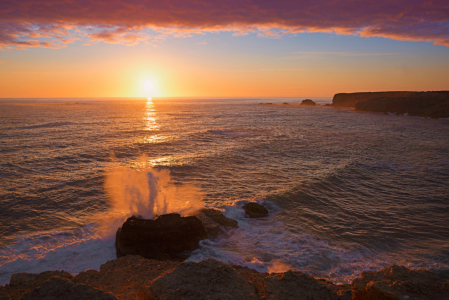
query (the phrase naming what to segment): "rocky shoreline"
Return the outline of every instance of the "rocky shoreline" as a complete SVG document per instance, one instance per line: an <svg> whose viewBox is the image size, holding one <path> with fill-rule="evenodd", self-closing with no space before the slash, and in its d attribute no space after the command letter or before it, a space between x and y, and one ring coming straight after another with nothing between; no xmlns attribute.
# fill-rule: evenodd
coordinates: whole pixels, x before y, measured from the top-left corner
<svg viewBox="0 0 449 300"><path fill-rule="evenodd" d="M449 300L449 280L441 279L432 272L421 270L411 270L396 265L373 272L363 272L361 277L353 280L352 284L336 285L323 279L318 279L300 272L292 271L281 273L259 273L245 267L233 266L211 259L200 262L179 262L148 259L135 255L128 255L108 262L100 266L100 271L86 270L74 276L64 271L49 271L38 274L19 273L12 276L10 283L0 289L0 300L39 299L112 299L129 300L139 299L143 300L170 299L301 299L345 300L382 299L388 300L413 299Z"/></svg>
<svg viewBox="0 0 449 300"><path fill-rule="evenodd" d="M212 209L202 209L193 216L183 217L175 213L159 216L153 220L147 220L137 217L130 217L117 232L116 239L117 259L109 261L101 266L99 271L87 270L74 275L64 271L49 271L38 274L20 273L11 275L10 283L0 287L0 300L61 299L135 300L216 299L269 299L273 300L290 299L358 300L371 299L397 300L402 299L422 299L449 300L449 280L440 278L432 272L423 270L410 270L404 267L394 265L379 271L364 272L350 284L340 285L296 271L291 271L276 273L260 273L246 267L231 265L210 258L200 262L182 262L188 256L188 252L197 247L200 240L206 238L214 239L239 227L237 221L226 217L220 211ZM248 218L263 218L269 213L266 208L256 203L247 203L243 207Z"/></svg>

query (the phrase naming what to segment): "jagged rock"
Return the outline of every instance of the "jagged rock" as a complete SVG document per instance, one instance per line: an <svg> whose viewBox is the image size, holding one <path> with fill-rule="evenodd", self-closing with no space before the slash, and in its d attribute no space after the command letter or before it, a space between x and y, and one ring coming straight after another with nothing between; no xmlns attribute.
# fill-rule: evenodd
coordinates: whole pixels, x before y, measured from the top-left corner
<svg viewBox="0 0 449 300"><path fill-rule="evenodd" d="M259 204L254 202L249 202L251 203L247 203L241 207L245 210L246 215L250 218L257 218L264 217L268 215L268 210L263 206Z"/></svg>
<svg viewBox="0 0 449 300"><path fill-rule="evenodd" d="M203 208L194 215L199 218L204 226L207 234L210 238L215 238L224 233L223 226L227 229L232 228L238 228L238 222L235 220L226 217L221 211L213 209L209 209Z"/></svg>
<svg viewBox="0 0 449 300"><path fill-rule="evenodd" d="M113 294L93 288L87 285L74 283L68 279L64 278L57 277L53 277L46 282L42 284L42 286L23 296L21 300L60 300L58 299L71 300L85 299L94 300L115 300L116 298Z"/></svg>
<svg viewBox="0 0 449 300"><path fill-rule="evenodd" d="M196 216L182 217L179 214L173 213L172 214L162 215L154 220L141 219L134 217L130 217L116 233L116 245L117 257L128 255L139 255L145 258L163 260L179 260L181 252L193 250L198 247L199 241L207 237L205 229L200 220Z"/></svg>
<svg viewBox="0 0 449 300"><path fill-rule="evenodd" d="M4 293L8 294L11 300L21 300L23 295L34 290L35 288L39 288L42 284L48 280L53 277L57 277L66 278L70 280L74 277L67 272L63 271L47 271L39 274L23 273L17 273L12 275L10 280L10 284L7 284L3 290Z"/></svg>
<svg viewBox="0 0 449 300"><path fill-rule="evenodd" d="M335 292L312 277L302 273L293 271L289 271L284 273L277 273L267 276L263 281L265 289L266 297L271 300L285 300L289 299L293 300L298 299L310 300L314 299L327 300L337 300L341 299Z"/></svg>
<svg viewBox="0 0 449 300"><path fill-rule="evenodd" d="M99 289L113 293L117 299L138 299L138 288L148 282L152 281L168 272L171 272L181 262L167 261L161 261L150 259L146 259L137 255L128 255L117 259L109 261L101 266L99 272L94 270L89 270L81 272L74 278L74 282L86 284Z"/></svg>
<svg viewBox="0 0 449 300"><path fill-rule="evenodd" d="M177 267L170 273L168 273L164 276L157 279L148 286L142 287L139 291L139 296L141 300L152 300L161 299L170 300L181 299L185 300L208 299L232 300L245 299L258 299L256 287L248 283L245 277L237 273L231 266L213 259L208 259L199 263L191 262L183 263Z"/></svg>
<svg viewBox="0 0 449 300"><path fill-rule="evenodd" d="M316 104L313 100L309 99L306 99L302 101L301 104L301 105L312 106L316 106Z"/></svg>
<svg viewBox="0 0 449 300"><path fill-rule="evenodd" d="M0 292L0 300L10 300L9 295L6 294L1 291Z"/></svg>
<svg viewBox="0 0 449 300"><path fill-rule="evenodd" d="M423 270L410 270L402 266L393 265L393 266L377 271L362 272L362 278L355 279L352 284L353 296L353 300L397 300L402 299L425 300L429 299L436 300L449 300L449 280L445 280L440 278L432 272Z"/></svg>
<svg viewBox="0 0 449 300"><path fill-rule="evenodd" d="M47 271L39 274L27 273L17 273L12 275L10 281L9 285L14 286L31 282L36 281L44 282L45 281L52 277L59 277L63 278L72 279L73 277L71 274L65 271Z"/></svg>

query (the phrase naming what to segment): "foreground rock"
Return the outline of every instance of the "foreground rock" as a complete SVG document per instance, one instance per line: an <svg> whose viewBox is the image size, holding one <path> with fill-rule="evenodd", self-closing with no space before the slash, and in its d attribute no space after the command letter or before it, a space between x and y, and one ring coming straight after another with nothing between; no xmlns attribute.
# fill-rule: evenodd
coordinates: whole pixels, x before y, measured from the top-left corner
<svg viewBox="0 0 449 300"><path fill-rule="evenodd" d="M284 273L272 274L266 277L263 281L264 284L266 297L273 300L282 299L303 299L310 300L314 299L329 300L337 300L341 299L333 290L322 284L314 278L308 275L299 272L289 271Z"/></svg>
<svg viewBox="0 0 449 300"><path fill-rule="evenodd" d="M196 216L186 217L182 217L178 214L174 213L160 216L154 220L141 219L134 217L129 218L116 233L116 245L117 257L128 255L139 255L148 259L169 260L183 260L181 254L185 251L190 251L198 247L199 241L207 237L205 229L200 220Z"/></svg>
<svg viewBox="0 0 449 300"><path fill-rule="evenodd" d="M238 222L235 220L226 217L221 211L214 209L209 209L205 208L198 211L195 215L202 223L205 228L207 234L209 238L216 238L220 235L224 234L226 230L233 228L238 228Z"/></svg>
<svg viewBox="0 0 449 300"><path fill-rule="evenodd" d="M449 300L449 281L441 279L431 272L422 270L410 270L401 266L394 265L376 272L362 272L362 278L355 279L352 284L353 290L353 300L369 300L373 299L384 300L397 300L402 299L425 300L429 299L436 300Z"/></svg>
<svg viewBox="0 0 449 300"><path fill-rule="evenodd" d="M158 278L148 286L142 288L139 294L140 299L150 300L163 299L170 300L183 299L187 300L206 299L240 300L253 299L259 299L256 288L248 282L245 277L237 273L231 266L213 259L208 259L199 263L191 262L184 263L179 266L172 272L163 277Z"/></svg>
<svg viewBox="0 0 449 300"><path fill-rule="evenodd" d="M246 215L250 218L257 218L264 217L268 215L268 210L263 206L259 204L254 202L249 202L251 203L247 203L241 207L244 209Z"/></svg>
<svg viewBox="0 0 449 300"><path fill-rule="evenodd" d="M9 284L0 288L0 295L5 299L17 300L24 299L116 299L122 300L155 299L260 299L273 300L296 299L381 300L416 299L449 300L449 280L445 280L428 271L410 270L404 267L394 266L375 272L362 272L362 278L355 279L351 285L336 285L331 282L294 271L282 273L259 273L246 267L233 266L211 259L199 263L193 262L158 261L135 255L129 255L108 262L100 267L100 271L88 270L80 273L75 277L64 271L53 271L36 274L21 273L13 275ZM69 298L76 294L78 298Z"/></svg>
<svg viewBox="0 0 449 300"><path fill-rule="evenodd" d="M395 97L389 98L383 97L375 98L362 102L358 102L355 106L356 111L384 112L394 112L398 114L406 114L414 116L437 118L449 118L449 92L417 92L405 97Z"/></svg>
<svg viewBox="0 0 449 300"><path fill-rule="evenodd" d="M310 106L316 106L316 104L313 100L309 99L306 99L302 101L301 104L301 105Z"/></svg>
<svg viewBox="0 0 449 300"><path fill-rule="evenodd" d="M69 300L87 299L94 300L114 300L117 298L112 294L92 287L87 285L74 283L68 279L64 278L57 277L53 277L44 283L38 288L29 293L25 294L22 298L22 300L58 300L62 299Z"/></svg>
<svg viewBox="0 0 449 300"><path fill-rule="evenodd" d="M399 97L405 97L410 95L414 93L409 91L396 91L394 92L371 92L349 93L339 93L334 95L332 102L332 106L343 107L355 107L356 103L369 100L375 98L383 97L387 98L394 97L392 98Z"/></svg>

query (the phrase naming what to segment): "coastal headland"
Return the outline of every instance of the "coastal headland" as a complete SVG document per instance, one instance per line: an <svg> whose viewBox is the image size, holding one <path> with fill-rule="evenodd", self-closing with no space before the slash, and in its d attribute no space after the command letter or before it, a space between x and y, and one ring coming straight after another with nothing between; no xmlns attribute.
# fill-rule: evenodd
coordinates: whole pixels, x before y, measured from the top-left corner
<svg viewBox="0 0 449 300"><path fill-rule="evenodd" d="M339 93L333 96L332 106L337 107L353 107L357 111L393 113L400 115L405 115L435 118L449 118L449 91L412 92L402 91L392 92L376 92L354 93Z"/></svg>
<svg viewBox="0 0 449 300"><path fill-rule="evenodd" d="M427 270L410 270L402 266L394 265L378 271L370 271L362 272L361 277L354 279L351 284L337 285L324 279L317 279L301 272L289 270L285 272L274 270L269 273L261 273L246 267L232 265L212 259L207 259L200 262L183 262L177 257L167 255L181 250L173 246L173 240L184 234L186 248L193 248L192 244L198 244L198 237L191 232L200 232L202 237L214 238L222 234L232 234L232 230L238 228L237 222L224 216L219 210L203 209L194 216L182 217L178 214L161 215L154 220L147 220L136 217L129 218L117 233L117 259L111 260L102 265L99 270L86 270L75 275L64 271L47 271L39 274L19 273L11 275L10 283L0 287L0 300L55 299L119 299L124 300L139 299L143 300L180 299L267 299L275 300L288 299L359 300L378 299L385 300L414 299L423 299L445 300L449 299L449 280L441 278ZM244 208L247 218L262 218L268 215L268 211L260 205L254 203ZM132 255L144 251L139 247L128 245L130 241L150 246L151 250L144 255ZM151 233L146 232L147 227L153 229ZM126 249L132 253L123 253ZM159 259L151 258L152 254ZM188 243L189 238L194 242Z"/></svg>

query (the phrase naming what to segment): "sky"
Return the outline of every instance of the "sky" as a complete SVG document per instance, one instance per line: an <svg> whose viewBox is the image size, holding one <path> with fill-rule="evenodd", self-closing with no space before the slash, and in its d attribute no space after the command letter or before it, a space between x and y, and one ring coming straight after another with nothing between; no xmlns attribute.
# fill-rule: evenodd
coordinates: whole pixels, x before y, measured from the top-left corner
<svg viewBox="0 0 449 300"><path fill-rule="evenodd" d="M449 90L449 1L389 0L366 0L362 1L346 0L219 0L102 0L98 1L78 0L0 0L0 98L85 97L332 97L335 93L344 92L407 90L416 91Z"/></svg>

